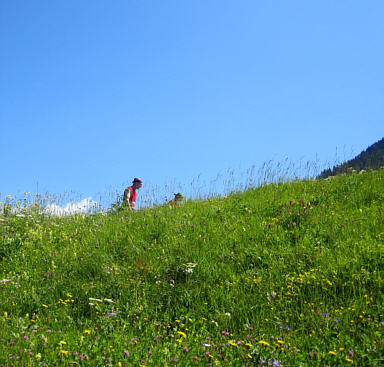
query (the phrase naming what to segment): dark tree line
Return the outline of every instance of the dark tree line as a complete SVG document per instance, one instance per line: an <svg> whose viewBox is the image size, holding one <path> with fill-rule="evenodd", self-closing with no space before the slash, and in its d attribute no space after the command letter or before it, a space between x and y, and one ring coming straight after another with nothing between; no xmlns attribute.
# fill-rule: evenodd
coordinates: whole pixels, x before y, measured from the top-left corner
<svg viewBox="0 0 384 367"><path fill-rule="evenodd" d="M365 151L362 152L354 158L350 160L339 165L335 166L331 169L327 169L322 172L318 177L323 178L349 172L352 168L357 171L371 169L378 169L384 166L384 137L382 139L368 147Z"/></svg>

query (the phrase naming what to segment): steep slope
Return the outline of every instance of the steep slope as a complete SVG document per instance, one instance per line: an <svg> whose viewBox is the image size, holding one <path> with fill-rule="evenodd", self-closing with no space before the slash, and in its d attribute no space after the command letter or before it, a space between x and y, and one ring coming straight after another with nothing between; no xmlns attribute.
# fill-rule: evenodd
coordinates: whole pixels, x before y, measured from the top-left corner
<svg viewBox="0 0 384 367"><path fill-rule="evenodd" d="M204 201L188 201L177 207L154 207L133 213L124 211L93 215L55 218L30 212L23 217L9 215L0 224L0 366L170 366L346 366L380 366L384 352L384 255L383 207L384 203L384 170L338 175L331 179L308 180L266 185L256 189Z"/></svg>

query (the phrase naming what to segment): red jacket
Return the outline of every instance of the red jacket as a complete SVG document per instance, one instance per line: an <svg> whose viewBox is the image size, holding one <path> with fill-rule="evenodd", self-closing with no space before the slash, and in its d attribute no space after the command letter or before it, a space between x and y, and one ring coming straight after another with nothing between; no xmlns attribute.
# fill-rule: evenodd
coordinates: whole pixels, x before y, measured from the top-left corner
<svg viewBox="0 0 384 367"><path fill-rule="evenodd" d="M128 187L127 187L126 191L128 188L130 192L129 202L130 204L134 209L136 201L137 197L137 191L132 188L132 186Z"/></svg>

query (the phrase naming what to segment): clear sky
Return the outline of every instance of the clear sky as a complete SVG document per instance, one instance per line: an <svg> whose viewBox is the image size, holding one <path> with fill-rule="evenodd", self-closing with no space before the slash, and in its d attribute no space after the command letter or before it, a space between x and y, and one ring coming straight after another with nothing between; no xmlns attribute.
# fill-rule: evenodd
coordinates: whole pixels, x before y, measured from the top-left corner
<svg viewBox="0 0 384 367"><path fill-rule="evenodd" d="M0 2L0 192L3 198L8 194L19 197L26 191L59 195L70 192L97 200L106 193L119 192L137 176L145 181L140 198L159 195L165 186L167 192L186 191L201 179L198 191L208 192L208 184L220 174L227 180L231 180L231 170L245 170L252 166L259 168L266 161L294 163L312 161L321 166L352 158L384 136L384 2L380 0L265 1L249 0L36 0L13 0Z"/></svg>

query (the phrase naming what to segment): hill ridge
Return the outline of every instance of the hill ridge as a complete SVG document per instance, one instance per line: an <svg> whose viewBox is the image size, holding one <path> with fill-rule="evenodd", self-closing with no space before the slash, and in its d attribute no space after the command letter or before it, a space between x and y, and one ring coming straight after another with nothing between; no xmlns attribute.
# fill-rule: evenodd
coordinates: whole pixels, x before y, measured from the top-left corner
<svg viewBox="0 0 384 367"><path fill-rule="evenodd" d="M352 159L328 169L322 171L318 178L324 178L335 175L345 173L352 169L357 171L371 169L378 169L384 166L384 137L378 141L371 145L365 150Z"/></svg>

